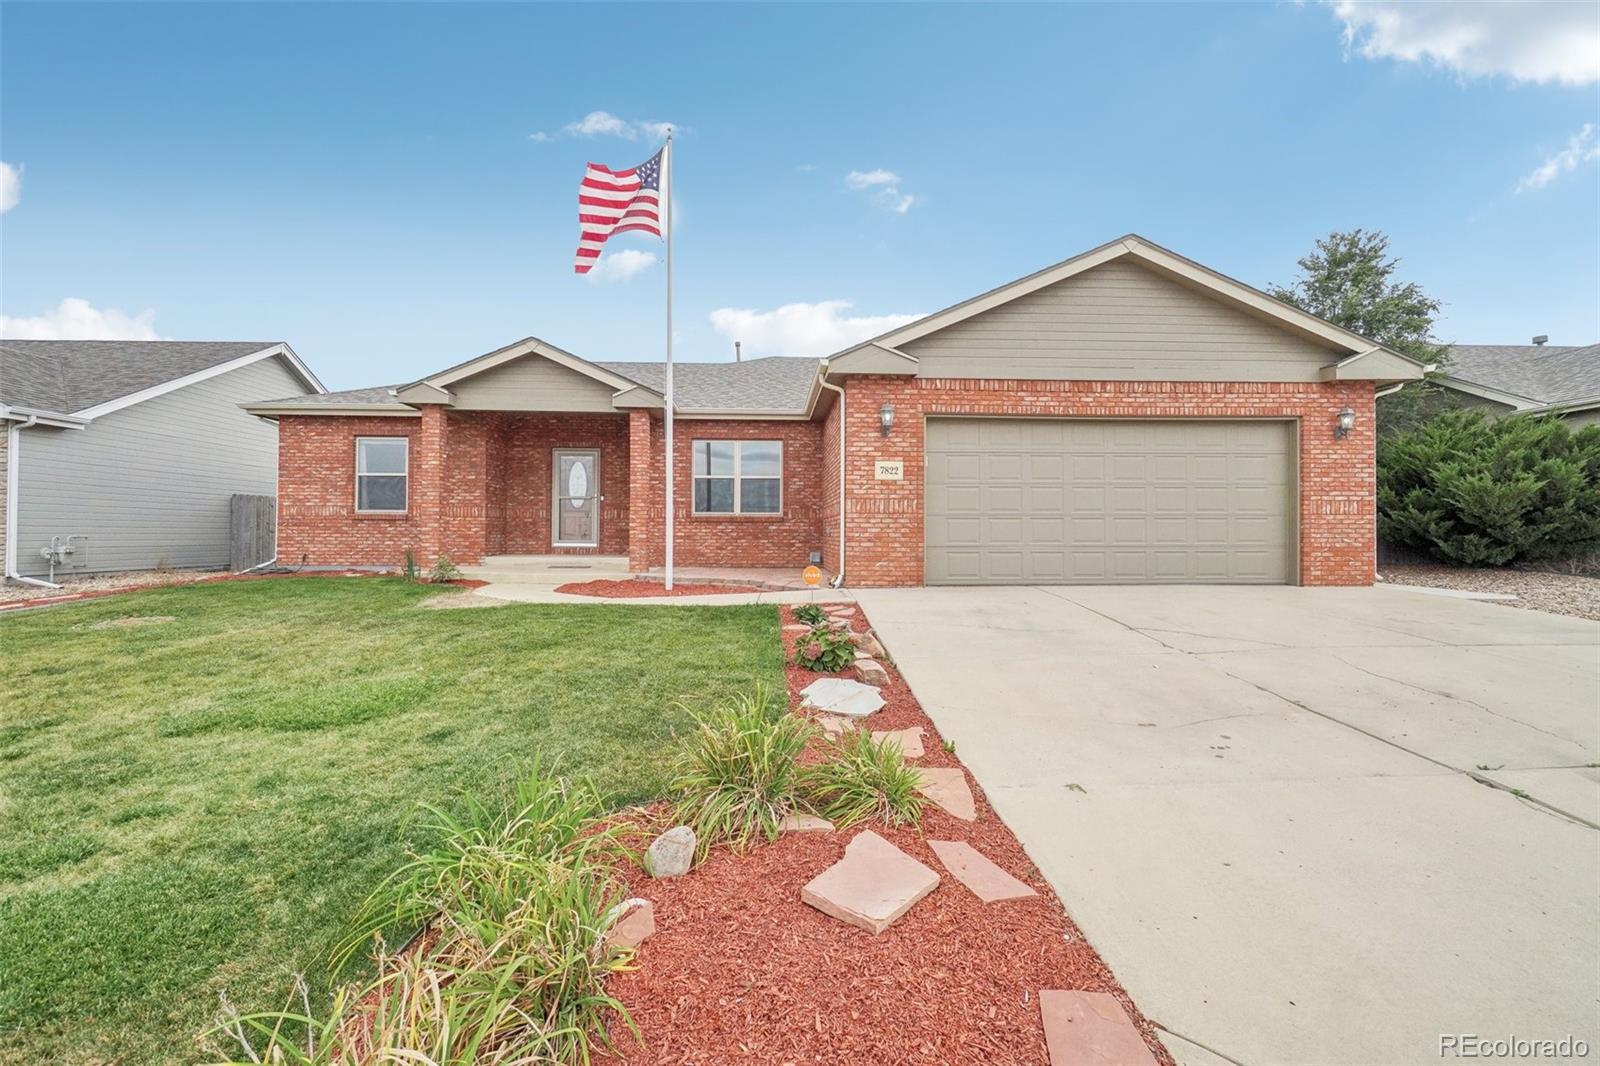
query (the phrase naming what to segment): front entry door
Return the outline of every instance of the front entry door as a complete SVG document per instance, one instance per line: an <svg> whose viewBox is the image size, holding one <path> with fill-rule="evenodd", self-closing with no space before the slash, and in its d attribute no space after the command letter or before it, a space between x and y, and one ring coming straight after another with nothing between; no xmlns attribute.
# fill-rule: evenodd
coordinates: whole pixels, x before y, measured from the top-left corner
<svg viewBox="0 0 1600 1066"><path fill-rule="evenodd" d="M598 547L600 504L598 468L599 454L597 450L556 449L553 458L553 518L552 547Z"/></svg>

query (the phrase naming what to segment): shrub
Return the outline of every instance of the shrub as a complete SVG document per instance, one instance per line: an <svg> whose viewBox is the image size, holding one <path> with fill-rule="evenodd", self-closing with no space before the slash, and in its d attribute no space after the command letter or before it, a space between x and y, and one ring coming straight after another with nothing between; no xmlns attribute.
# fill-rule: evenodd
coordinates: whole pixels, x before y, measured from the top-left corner
<svg viewBox="0 0 1600 1066"><path fill-rule="evenodd" d="M434 565L429 573L429 582L434 583L443 583L461 579L463 575L461 570L453 562L447 554L441 554L436 560Z"/></svg>
<svg viewBox="0 0 1600 1066"><path fill-rule="evenodd" d="M795 646L795 663L809 670L832 673L838 672L850 666L856 659L856 648L847 631L837 628L826 627L813 629L811 633L800 637Z"/></svg>
<svg viewBox="0 0 1600 1066"><path fill-rule="evenodd" d="M819 604L809 603L795 607L793 613L796 619L800 622L810 625L815 628L822 625L826 618L824 610Z"/></svg>
<svg viewBox="0 0 1600 1066"><path fill-rule="evenodd" d="M832 749L829 760L807 768L804 775L805 794L816 809L841 829L867 818L876 818L890 825L917 825L920 821L923 801L918 789L920 775L915 767L907 763L900 746L891 740L875 741L867 730L859 729L845 735Z"/></svg>
<svg viewBox="0 0 1600 1066"><path fill-rule="evenodd" d="M301 1009L242 1016L226 1004L209 1038L230 1036L251 1061L365 1066L396 1062L587 1062L593 1046L607 1046L606 1013L613 1010L632 1028L626 1010L603 990L605 977L627 966L628 953L605 944L613 909L625 893L609 862L625 827L597 825L604 804L591 787L575 787L542 773L537 763L507 804L491 805L470 798L459 816L424 806L437 843L408 862L373 893L361 911L354 934L339 949L336 966L370 937L380 945L376 977L341 988L327 1017L316 1021L300 985ZM416 949L395 957L382 952L380 933L393 928L407 935L427 931Z"/></svg>
<svg viewBox="0 0 1600 1066"><path fill-rule="evenodd" d="M1557 418L1521 416L1490 420L1477 411L1452 411L1437 416L1416 430L1381 438L1377 448L1379 531L1389 541L1425 551L1446 562L1464 565L1493 565L1567 558L1600 548L1600 426L1587 426L1576 431Z"/></svg>
<svg viewBox="0 0 1600 1066"><path fill-rule="evenodd" d="M770 841L777 837L779 821L796 807L799 772L797 761L815 731L807 720L788 713L766 686L757 686L753 691L696 718L695 728L683 745L673 788L678 792L677 817L694 828L702 856L712 844L725 843L742 851L757 834Z"/></svg>
<svg viewBox="0 0 1600 1066"><path fill-rule="evenodd" d="M401 573L404 580L410 583L419 582L421 570L415 555L411 549L407 549L403 556Z"/></svg>

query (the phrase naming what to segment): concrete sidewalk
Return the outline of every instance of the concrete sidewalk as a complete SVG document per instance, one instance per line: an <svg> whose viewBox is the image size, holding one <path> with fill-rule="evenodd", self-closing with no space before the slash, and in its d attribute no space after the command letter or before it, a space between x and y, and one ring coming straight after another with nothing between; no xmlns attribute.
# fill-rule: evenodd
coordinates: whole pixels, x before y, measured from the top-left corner
<svg viewBox="0 0 1600 1066"><path fill-rule="evenodd" d="M857 597L911 686L1137 1003L1161 1027L1181 1063L1437 1063L1443 1033L1554 1039L1570 1034L1600 1050L1600 830L1600 623L1391 588L1041 588L862 590Z"/></svg>

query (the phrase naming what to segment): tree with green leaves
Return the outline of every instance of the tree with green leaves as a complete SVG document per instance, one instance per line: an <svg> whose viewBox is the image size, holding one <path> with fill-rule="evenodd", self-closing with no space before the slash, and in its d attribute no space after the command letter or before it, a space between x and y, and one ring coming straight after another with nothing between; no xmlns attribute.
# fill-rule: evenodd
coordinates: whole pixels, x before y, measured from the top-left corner
<svg viewBox="0 0 1600 1066"><path fill-rule="evenodd" d="M1384 233L1359 229L1333 232L1316 242L1315 250L1298 261L1300 275L1290 286L1270 285L1267 292L1278 299L1429 365L1443 362L1448 348L1432 339L1432 328L1442 305L1413 282L1399 282L1394 276L1400 261L1388 254L1389 240ZM1378 401L1379 434L1414 428L1441 411L1456 406L1449 394L1427 380L1410 384Z"/></svg>

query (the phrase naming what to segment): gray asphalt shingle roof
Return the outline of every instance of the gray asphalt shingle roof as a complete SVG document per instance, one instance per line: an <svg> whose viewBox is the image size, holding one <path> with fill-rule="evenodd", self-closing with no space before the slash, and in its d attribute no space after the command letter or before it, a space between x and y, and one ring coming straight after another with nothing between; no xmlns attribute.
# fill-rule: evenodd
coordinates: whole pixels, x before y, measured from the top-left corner
<svg viewBox="0 0 1600 1066"><path fill-rule="evenodd" d="M5 340L0 340L0 404L66 414L80 411L259 351L280 342L105 341L101 340Z"/></svg>
<svg viewBox="0 0 1600 1066"><path fill-rule="evenodd" d="M1585 346L1485 345L1452 345L1443 369L1445 375L1470 383L1517 395L1545 404L1582 400L1600 396L1600 343Z"/></svg>
<svg viewBox="0 0 1600 1066"><path fill-rule="evenodd" d="M712 363L678 362L674 363L674 400L678 411L729 411L774 414L802 414L806 410L820 359L789 357L766 357L738 362ZM260 405L289 404L379 405L396 403L394 391L401 386L385 386L262 401ZM592 364L660 393L664 388L665 363L597 361Z"/></svg>

